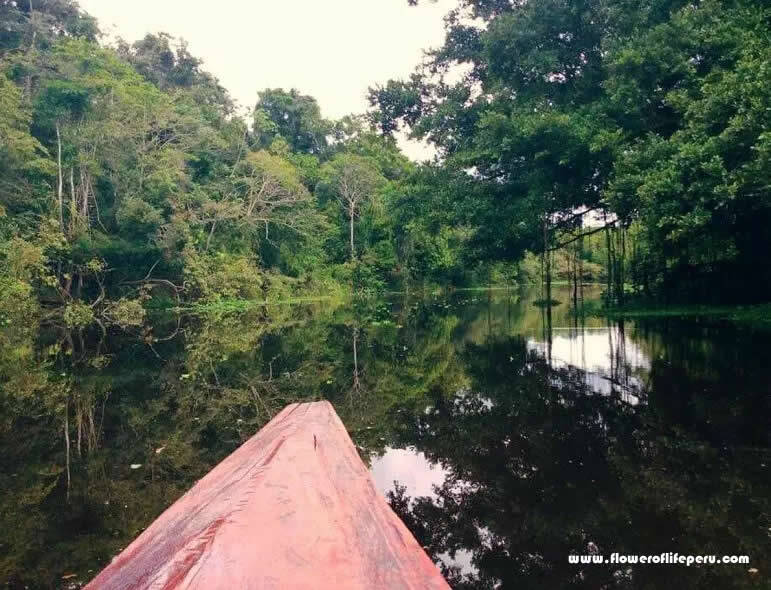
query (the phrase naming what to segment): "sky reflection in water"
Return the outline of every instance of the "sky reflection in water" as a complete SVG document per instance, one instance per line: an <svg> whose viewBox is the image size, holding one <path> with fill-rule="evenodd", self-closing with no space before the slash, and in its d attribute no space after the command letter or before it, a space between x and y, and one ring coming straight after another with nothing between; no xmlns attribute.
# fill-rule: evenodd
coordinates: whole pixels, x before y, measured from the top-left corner
<svg viewBox="0 0 771 590"><path fill-rule="evenodd" d="M567 564L568 553L583 553L591 542L603 552L644 553L738 553L750 555L759 572L769 572L769 358L766 332L701 320L669 319L619 323L571 314L568 292L558 292L551 318L528 297L509 292L458 292L441 296L393 298L350 305L285 306L208 316L156 317L142 333L88 331L78 334L25 326L1 327L0 373L2 377L0 463L0 583L10 588L60 588L87 581L161 512L288 402L329 398L371 469L375 483L456 589L528 588L645 589L677 584L680 590L763 587L747 567L706 568L578 566ZM68 484L63 425L70 426L70 476Z"/></svg>

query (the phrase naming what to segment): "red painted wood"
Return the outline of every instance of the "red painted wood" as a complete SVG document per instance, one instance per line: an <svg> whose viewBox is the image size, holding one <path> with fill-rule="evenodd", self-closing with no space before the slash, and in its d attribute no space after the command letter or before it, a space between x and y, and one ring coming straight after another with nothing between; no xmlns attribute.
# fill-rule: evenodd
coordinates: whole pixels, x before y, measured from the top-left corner
<svg viewBox="0 0 771 590"><path fill-rule="evenodd" d="M289 405L260 431L216 467L166 511L85 588L93 590L176 589L353 589L424 590L449 588L442 575L376 489L340 419L328 401Z"/></svg>

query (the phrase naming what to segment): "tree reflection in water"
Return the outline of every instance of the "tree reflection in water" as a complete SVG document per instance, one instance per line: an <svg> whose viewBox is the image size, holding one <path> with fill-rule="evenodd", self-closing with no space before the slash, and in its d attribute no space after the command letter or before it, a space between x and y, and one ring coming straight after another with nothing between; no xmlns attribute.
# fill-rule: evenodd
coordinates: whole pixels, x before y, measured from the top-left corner
<svg viewBox="0 0 771 590"><path fill-rule="evenodd" d="M703 357L690 353L690 372L674 364L682 350L701 338L704 347L704 331L670 322L668 326L646 327L629 343L623 324L587 330L552 331L551 343L522 336L490 336L482 344L468 344L460 356L471 384L458 392L432 390L428 407L415 405L399 412L398 447L413 448L442 469L444 480L431 495L411 497L406 486L397 483L388 495L392 506L438 562L454 588L659 588L674 582L685 588L754 588L761 581L747 570L751 567L768 570L768 496L767 383L761 354L745 339L748 352L740 366L723 362L717 371L707 364L737 340L709 344L716 348ZM570 565L567 555L592 553L655 554L670 551L685 554L749 554L753 565L707 567ZM606 338L604 351L582 349L582 342ZM730 410L718 425L709 417ZM600 362L586 363L587 352ZM659 335L670 336L663 347ZM707 360L700 371L693 365Z"/></svg>
<svg viewBox="0 0 771 590"><path fill-rule="evenodd" d="M422 299L400 298L336 305L255 308L238 313L159 317L128 333L110 327L74 332L29 321L0 328L0 583L10 588L56 588L86 582L175 499L289 402L326 398L333 402L383 492L457 588L660 588L673 581L684 588L753 588L769 573L768 383L767 333L681 319L609 325L599 318L578 319L566 306L555 306L550 317L525 297L461 292ZM629 569L569 565L568 553L586 553L590 545L603 553L748 554L752 565L702 567L640 566Z"/></svg>

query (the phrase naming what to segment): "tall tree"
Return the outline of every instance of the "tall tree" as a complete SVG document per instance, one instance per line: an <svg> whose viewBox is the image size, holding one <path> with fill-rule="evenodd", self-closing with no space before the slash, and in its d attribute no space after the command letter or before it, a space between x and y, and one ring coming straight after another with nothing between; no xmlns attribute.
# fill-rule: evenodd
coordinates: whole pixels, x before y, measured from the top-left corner
<svg viewBox="0 0 771 590"><path fill-rule="evenodd" d="M75 0L0 0L0 54L10 50L36 48L46 50L58 39L70 37L78 37L94 41L99 33L96 21L93 17L83 12Z"/></svg>
<svg viewBox="0 0 771 590"><path fill-rule="evenodd" d="M269 146L276 137L280 136L287 142L292 152L321 155L327 147L327 136L331 130L330 123L322 118L318 103L313 97L300 94L298 90L267 89L260 92L254 115L254 132L257 145L264 148Z"/></svg>
<svg viewBox="0 0 771 590"><path fill-rule="evenodd" d="M348 220L350 257L351 261L355 260L356 254L354 225L364 206L373 199L378 189L384 184L385 180L375 164L371 160L364 157L352 154L340 154L327 163L322 170L322 181L326 187L338 200Z"/></svg>
<svg viewBox="0 0 771 590"><path fill-rule="evenodd" d="M194 97L198 103L215 106L227 114L232 113L234 106L226 91L214 76L202 69L202 61L191 54L185 41L176 39L167 33L150 34L130 45L124 41L118 42L118 53L133 65L138 72L159 88L166 91L180 89L184 89Z"/></svg>

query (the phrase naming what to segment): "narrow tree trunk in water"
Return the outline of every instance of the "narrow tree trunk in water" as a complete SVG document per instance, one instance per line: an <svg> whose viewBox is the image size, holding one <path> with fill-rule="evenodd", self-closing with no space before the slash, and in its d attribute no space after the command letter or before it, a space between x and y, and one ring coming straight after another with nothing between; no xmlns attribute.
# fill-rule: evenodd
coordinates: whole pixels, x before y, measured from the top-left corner
<svg viewBox="0 0 771 590"><path fill-rule="evenodd" d="M354 376L357 382L358 380L358 359L357 348L358 332L358 328L354 326L353 333L353 349L354 371Z"/></svg>
<svg viewBox="0 0 771 590"><path fill-rule="evenodd" d="M612 247L613 279L615 300L618 304L620 300L619 291L619 267L617 254L619 238L618 237L618 229L614 228L612 235L612 239L611 243Z"/></svg>
<svg viewBox="0 0 771 590"><path fill-rule="evenodd" d="M621 231L618 226L614 226L614 238L612 252L614 272L615 294L616 301L620 306L623 301L623 296L622 292L623 288L623 261L619 257L621 239L620 234Z"/></svg>
<svg viewBox="0 0 771 590"><path fill-rule="evenodd" d="M582 305L584 301L583 282L584 277L583 254L583 244L584 240L582 236L578 242L578 252L579 282L579 292Z"/></svg>
<svg viewBox="0 0 771 590"><path fill-rule="evenodd" d="M607 216L604 214L606 243L607 267L606 273L607 275L606 279L607 286L606 301L609 306L612 302L613 280L612 268L611 249L611 243L610 230L607 224Z"/></svg>
<svg viewBox="0 0 771 590"><path fill-rule="evenodd" d="M553 362L552 354L553 348L553 335L552 314L551 303L549 302L546 307L546 324L547 346L547 360L549 368L552 368Z"/></svg>
<svg viewBox="0 0 771 590"><path fill-rule="evenodd" d="M67 501L69 501L70 485L71 481L70 472L70 447L69 426L68 413L69 415L68 404L68 399L65 402L65 418L64 431L66 451L66 466L67 486L66 495Z"/></svg>
<svg viewBox="0 0 771 590"><path fill-rule="evenodd" d="M78 276L78 280L76 284L74 298L77 299L81 299L83 284L83 273L79 271Z"/></svg>
<svg viewBox="0 0 771 590"><path fill-rule="evenodd" d="M549 307L551 306L552 297L552 293L551 282L552 284L551 267L552 262L551 259L551 253L547 251L546 258L546 300Z"/></svg>
<svg viewBox="0 0 771 590"><path fill-rule="evenodd" d="M76 410L77 435L77 439L76 446L78 457L82 456L82 449L81 445L82 441L82 433L83 427L82 412Z"/></svg>
<svg viewBox="0 0 771 590"><path fill-rule="evenodd" d="M614 259L614 270L615 288L616 302L620 305L623 298L621 292L622 282L622 265L621 267L622 262L619 257L620 245L620 231L617 226L614 231L613 257Z"/></svg>
<svg viewBox="0 0 771 590"><path fill-rule="evenodd" d="M578 248L576 245L573 249L573 258L572 262L573 278L573 297L574 309L577 310L578 306Z"/></svg>
<svg viewBox="0 0 771 590"><path fill-rule="evenodd" d="M547 215L544 213L543 226L543 245L542 268L542 280L545 281L545 292L543 298L546 304L551 305L551 254L549 249L550 243L549 237L548 220Z"/></svg>
<svg viewBox="0 0 771 590"><path fill-rule="evenodd" d="M626 229L622 226L620 229L620 244L621 250L619 262L619 281L618 296L620 305L624 305L625 285L626 278L625 274L626 242Z"/></svg>
<svg viewBox="0 0 771 590"><path fill-rule="evenodd" d="M353 332L353 360L354 364L353 375L353 379L351 391L349 398L350 402L353 403L353 394L359 392L361 388L359 368L358 365L358 353L357 349L358 341L358 327L354 325Z"/></svg>

